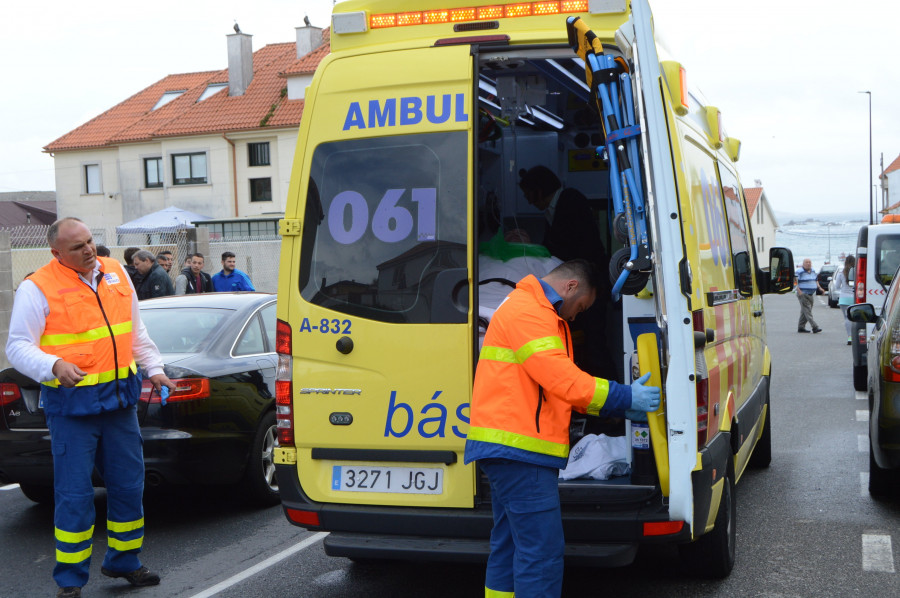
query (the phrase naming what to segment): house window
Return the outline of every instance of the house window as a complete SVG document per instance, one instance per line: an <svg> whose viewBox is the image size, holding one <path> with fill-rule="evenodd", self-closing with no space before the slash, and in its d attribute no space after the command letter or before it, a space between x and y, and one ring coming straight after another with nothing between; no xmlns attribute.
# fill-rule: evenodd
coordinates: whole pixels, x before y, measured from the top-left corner
<svg viewBox="0 0 900 598"><path fill-rule="evenodd" d="M173 185L200 184L207 184L207 157L205 152L182 154L172 154L173 180Z"/></svg>
<svg viewBox="0 0 900 598"><path fill-rule="evenodd" d="M152 158L144 158L145 180L145 188L158 188L163 186L162 157L156 157Z"/></svg>
<svg viewBox="0 0 900 598"><path fill-rule="evenodd" d="M259 142L255 143L248 143L249 166L266 166L270 165L269 142Z"/></svg>
<svg viewBox="0 0 900 598"><path fill-rule="evenodd" d="M102 193L100 173L100 164L86 164L84 167L84 192L87 194L98 194Z"/></svg>
<svg viewBox="0 0 900 598"><path fill-rule="evenodd" d="M256 179L250 179L250 199L252 202L265 201L272 201L271 178L258 178Z"/></svg>
<svg viewBox="0 0 900 598"><path fill-rule="evenodd" d="M757 205L757 223L762 225L763 221L763 212L762 207L761 205Z"/></svg>

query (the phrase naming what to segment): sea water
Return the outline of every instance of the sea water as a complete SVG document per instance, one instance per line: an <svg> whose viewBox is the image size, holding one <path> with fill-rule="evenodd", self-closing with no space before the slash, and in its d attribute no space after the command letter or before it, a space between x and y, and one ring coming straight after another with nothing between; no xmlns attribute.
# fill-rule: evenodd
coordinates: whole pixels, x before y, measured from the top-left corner
<svg viewBox="0 0 900 598"><path fill-rule="evenodd" d="M857 236L860 228L868 223L867 219L838 219L830 220L825 217L819 217L808 220L786 219L776 231L776 246L791 248L796 268L800 267L804 259L811 258L813 269L818 270L823 264L830 263L841 267L844 255L855 254Z"/></svg>

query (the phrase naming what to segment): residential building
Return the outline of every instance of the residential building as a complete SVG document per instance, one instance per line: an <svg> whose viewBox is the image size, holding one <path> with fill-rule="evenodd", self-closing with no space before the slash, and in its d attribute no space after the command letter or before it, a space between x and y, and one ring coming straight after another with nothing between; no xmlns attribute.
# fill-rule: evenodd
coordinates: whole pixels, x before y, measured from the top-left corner
<svg viewBox="0 0 900 598"><path fill-rule="evenodd" d="M749 213L758 263L767 267L769 258L769 249L775 246L775 237L778 224L773 210L767 198L760 181L756 180L757 187L744 188L744 193Z"/></svg>
<svg viewBox="0 0 900 598"><path fill-rule="evenodd" d="M884 214L900 214L900 155L894 161L885 168L880 177L883 196L883 205L887 207L880 211Z"/></svg>
<svg viewBox="0 0 900 598"><path fill-rule="evenodd" d="M8 192L0 193L0 228L6 228L28 226L48 225L56 220L56 206L55 193L51 191L26 191L24 192Z"/></svg>
<svg viewBox="0 0 900 598"><path fill-rule="evenodd" d="M116 225L173 206L215 218L255 217L283 212L304 100L302 95L319 62L329 51L329 31L310 26L296 28L296 42L270 44L253 53L250 34L228 34L228 69L168 75L43 148L54 156L58 216L79 215L94 231L98 242L110 241Z"/></svg>

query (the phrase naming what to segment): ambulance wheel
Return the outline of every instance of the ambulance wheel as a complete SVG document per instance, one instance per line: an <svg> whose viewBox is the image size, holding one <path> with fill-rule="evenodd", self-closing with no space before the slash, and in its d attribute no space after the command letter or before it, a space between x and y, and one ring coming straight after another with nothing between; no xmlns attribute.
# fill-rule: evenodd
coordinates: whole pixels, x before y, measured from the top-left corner
<svg viewBox="0 0 900 598"><path fill-rule="evenodd" d="M625 214L622 213L615 216L613 222L613 230L615 238L622 244L628 244L628 229L627 220Z"/></svg>
<svg viewBox="0 0 900 598"><path fill-rule="evenodd" d="M734 495L734 475L731 466L724 481L714 529L692 543L679 545L679 553L686 566L698 577L713 579L722 579L728 576L734 567L736 540L736 503Z"/></svg>
<svg viewBox="0 0 900 598"><path fill-rule="evenodd" d="M278 484L275 474L274 459L274 450L276 446L277 434L276 420L274 411L269 411L261 419L253 439L244 482L248 498L255 504L261 506L271 506L279 503L280 499Z"/></svg>
<svg viewBox="0 0 900 598"><path fill-rule="evenodd" d="M609 273L611 283L614 285L630 260L630 249L626 247L617 251L611 258ZM621 290L622 295L634 295L644 289L649 279L649 272L631 272L625 282Z"/></svg>
<svg viewBox="0 0 900 598"><path fill-rule="evenodd" d="M25 484L20 484L20 489L25 496L30 500L41 505L50 505L54 504L54 488L53 486Z"/></svg>

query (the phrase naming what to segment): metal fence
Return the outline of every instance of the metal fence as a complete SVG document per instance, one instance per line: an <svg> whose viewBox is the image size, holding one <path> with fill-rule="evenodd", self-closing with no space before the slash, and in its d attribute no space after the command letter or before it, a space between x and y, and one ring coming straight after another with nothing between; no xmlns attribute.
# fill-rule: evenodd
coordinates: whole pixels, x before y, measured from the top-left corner
<svg viewBox="0 0 900 598"><path fill-rule="evenodd" d="M190 254L199 251L205 255L205 271L212 275L221 270L221 254L227 250L236 254L237 268L247 273L257 290L271 292L277 291L278 266L280 254L280 237L271 235L234 238L213 238L207 243L197 243L196 229L158 229L150 233L119 235L103 229L91 229L95 241L99 244L108 239L116 239L116 245L106 245L109 249L111 258L123 263L125 250L130 247L146 249L155 255L163 251L171 251L175 259L169 275L174 280L183 269L185 260ZM29 274L46 264L51 258L46 236L49 227L36 225L5 228L9 233L12 258L12 276L14 289Z"/></svg>

